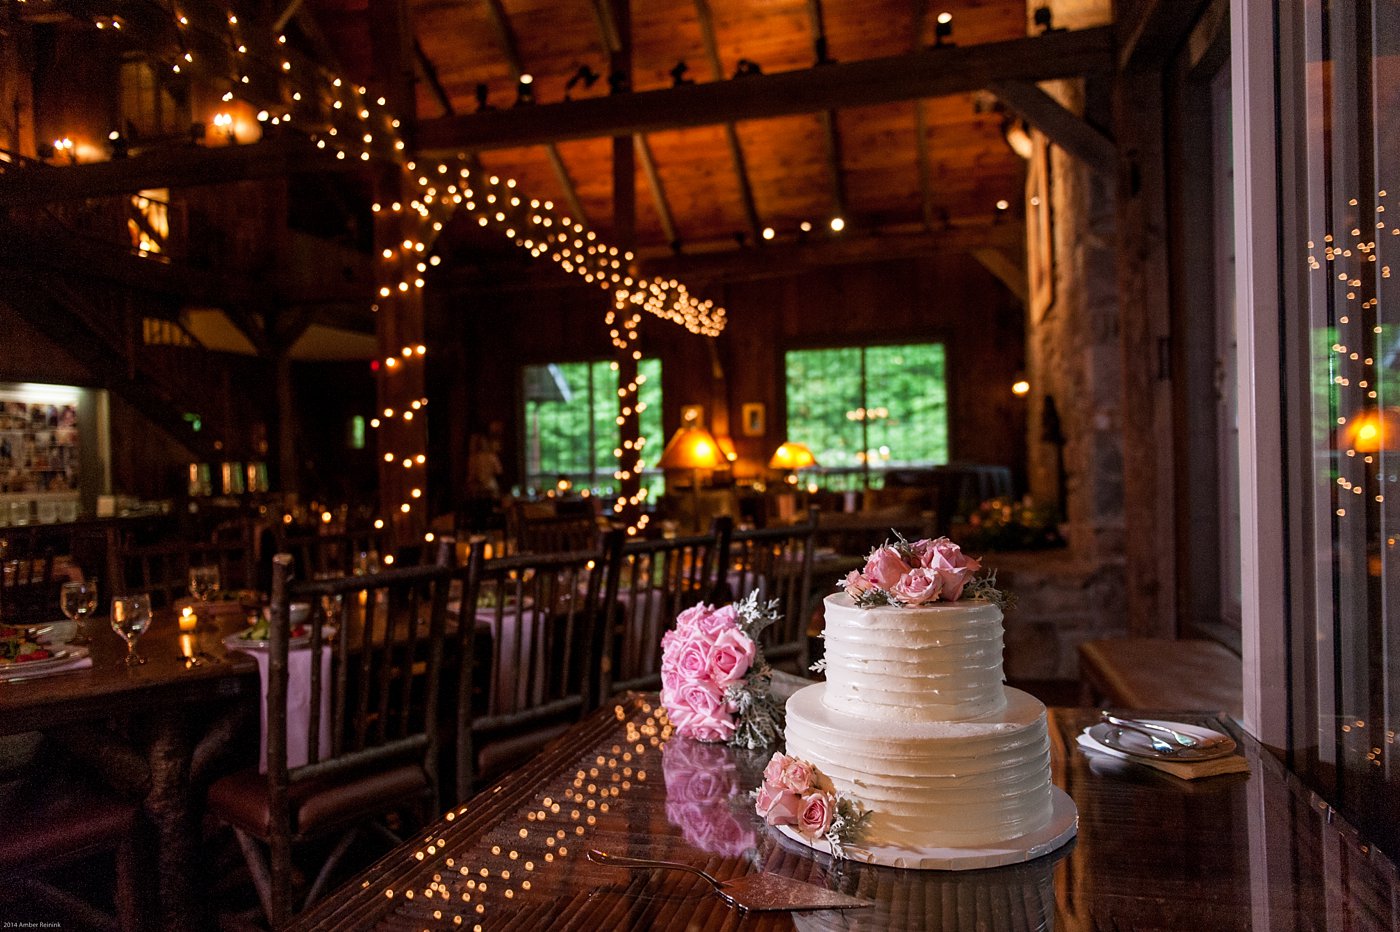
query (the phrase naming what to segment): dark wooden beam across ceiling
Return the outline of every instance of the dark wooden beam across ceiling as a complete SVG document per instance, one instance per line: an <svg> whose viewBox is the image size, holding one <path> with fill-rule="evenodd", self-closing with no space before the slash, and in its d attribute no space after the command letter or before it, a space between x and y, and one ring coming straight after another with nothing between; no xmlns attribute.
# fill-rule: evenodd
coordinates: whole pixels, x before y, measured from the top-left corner
<svg viewBox="0 0 1400 932"><path fill-rule="evenodd" d="M1114 64L1112 28L1102 27L968 46L946 47L863 61L830 64L788 72L571 101L440 118L420 123L419 148L426 153L507 148L766 118L964 93L1004 80L1035 81L1111 71Z"/></svg>
<svg viewBox="0 0 1400 932"><path fill-rule="evenodd" d="M1019 223L1009 223L952 229L935 233L920 232L814 238L808 241L771 244L755 248L670 256L642 253L639 257L639 266L643 273L682 277L689 282L748 280L788 276L796 272L837 265L922 257L945 253L975 253L980 250L998 250L1010 255L1024 248L1024 229Z"/></svg>
<svg viewBox="0 0 1400 932"><path fill-rule="evenodd" d="M250 144L213 147L192 146L161 149L124 159L60 166L38 165L0 173L0 207L35 205L60 201L129 194L151 188L178 188L285 176L297 171L359 171L364 163L355 160L334 158L328 150L320 150L304 138L283 138Z"/></svg>

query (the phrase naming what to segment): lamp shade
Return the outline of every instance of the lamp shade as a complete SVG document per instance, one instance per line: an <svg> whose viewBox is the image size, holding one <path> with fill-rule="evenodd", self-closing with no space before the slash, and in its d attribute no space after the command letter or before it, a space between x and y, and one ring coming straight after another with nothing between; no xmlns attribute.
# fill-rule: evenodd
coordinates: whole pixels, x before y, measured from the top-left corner
<svg viewBox="0 0 1400 932"><path fill-rule="evenodd" d="M770 469L785 471L793 471L811 467L818 465L813 454L805 444L789 441L780 445L774 453L768 464Z"/></svg>
<svg viewBox="0 0 1400 932"><path fill-rule="evenodd" d="M697 426L686 426L678 429L665 448L659 462L659 466L664 469L716 469L722 464L720 449L716 440L705 428Z"/></svg>

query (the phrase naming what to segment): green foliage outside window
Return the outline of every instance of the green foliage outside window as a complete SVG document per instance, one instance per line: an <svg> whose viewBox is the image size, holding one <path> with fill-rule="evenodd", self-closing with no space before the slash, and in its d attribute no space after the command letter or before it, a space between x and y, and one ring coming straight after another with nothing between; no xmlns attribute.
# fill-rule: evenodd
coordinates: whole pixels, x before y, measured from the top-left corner
<svg viewBox="0 0 1400 932"><path fill-rule="evenodd" d="M560 476L567 477L577 488L589 487L601 493L616 489L614 477L618 462L614 453L620 442L618 390L619 384L615 363L605 360L524 366L526 486L539 490L552 488ZM644 359L639 362L639 373L645 377L638 394L644 409L641 413L641 434L648 439L647 460L657 457L664 446L661 423L662 401L660 359ZM642 482L652 496L659 491L660 478L647 474Z"/></svg>
<svg viewBox="0 0 1400 932"><path fill-rule="evenodd" d="M808 444L820 466L820 483L828 488L850 488L880 484L884 469L942 464L948 462L948 413L945 348L940 342L889 346L847 347L786 352L787 440Z"/></svg>

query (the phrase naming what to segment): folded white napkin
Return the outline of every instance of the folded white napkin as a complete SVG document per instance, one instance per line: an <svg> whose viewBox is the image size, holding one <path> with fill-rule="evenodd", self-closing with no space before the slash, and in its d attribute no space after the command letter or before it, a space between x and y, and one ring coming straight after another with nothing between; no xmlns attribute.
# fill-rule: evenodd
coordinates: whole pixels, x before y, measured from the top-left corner
<svg viewBox="0 0 1400 932"><path fill-rule="evenodd" d="M1086 728L1076 739L1077 744L1088 753L1105 755L1143 765L1182 779L1190 780L1230 773L1249 773L1249 766L1245 758L1236 752L1212 759L1199 761L1171 761L1134 755L1107 746L1089 736L1090 728ZM1209 732L1184 725L1172 724L1176 728L1188 734L1197 734L1204 738Z"/></svg>

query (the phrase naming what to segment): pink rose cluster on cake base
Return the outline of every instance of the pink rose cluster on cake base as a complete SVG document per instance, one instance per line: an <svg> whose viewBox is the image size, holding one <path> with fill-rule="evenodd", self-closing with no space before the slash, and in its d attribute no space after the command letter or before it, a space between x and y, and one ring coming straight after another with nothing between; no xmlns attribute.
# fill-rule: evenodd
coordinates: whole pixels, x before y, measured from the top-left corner
<svg viewBox="0 0 1400 932"><path fill-rule="evenodd" d="M977 563L959 555L956 546L941 540L899 544L877 550L864 572L844 581L846 591L825 598L825 682L805 687L787 700L786 753L809 762L841 792L857 800L869 815L851 847L883 852L884 857L864 859L912 867L982 867L1035 857L1074 834L1073 803L1052 787L1046 710L1034 696L1003 686L1001 597L988 582L972 580ZM917 586L907 578L936 544L943 554L972 568L964 575L958 567L954 600L922 597L929 577L939 587L938 571L920 572ZM921 852L999 852L1001 857L923 861Z"/></svg>

